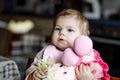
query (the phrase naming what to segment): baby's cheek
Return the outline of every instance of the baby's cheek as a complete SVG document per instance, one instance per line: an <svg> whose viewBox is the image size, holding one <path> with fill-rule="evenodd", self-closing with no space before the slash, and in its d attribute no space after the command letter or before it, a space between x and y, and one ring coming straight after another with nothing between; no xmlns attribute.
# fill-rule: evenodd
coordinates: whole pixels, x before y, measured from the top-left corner
<svg viewBox="0 0 120 80"><path fill-rule="evenodd" d="M72 48L75 40L75 39L79 36L73 36L75 37L70 37L69 40L70 45Z"/></svg>
<svg viewBox="0 0 120 80"><path fill-rule="evenodd" d="M69 48L73 48L74 42L74 40L70 40L69 43Z"/></svg>

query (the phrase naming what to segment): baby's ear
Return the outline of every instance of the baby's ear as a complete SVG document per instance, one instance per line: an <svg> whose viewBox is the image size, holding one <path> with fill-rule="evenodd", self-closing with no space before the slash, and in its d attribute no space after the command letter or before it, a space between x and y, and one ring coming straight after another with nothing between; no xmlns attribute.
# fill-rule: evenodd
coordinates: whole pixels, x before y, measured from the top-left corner
<svg viewBox="0 0 120 80"><path fill-rule="evenodd" d="M75 39L74 46L74 51L75 51L77 55L82 56L90 53L90 52L93 48L93 43L91 39L87 36L82 36L84 35L80 36Z"/></svg>

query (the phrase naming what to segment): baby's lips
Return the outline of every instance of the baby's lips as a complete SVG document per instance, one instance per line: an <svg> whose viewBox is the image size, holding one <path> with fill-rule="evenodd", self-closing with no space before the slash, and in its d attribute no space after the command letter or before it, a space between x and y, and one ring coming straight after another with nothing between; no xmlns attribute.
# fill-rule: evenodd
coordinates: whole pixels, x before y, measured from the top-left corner
<svg viewBox="0 0 120 80"><path fill-rule="evenodd" d="M60 39L57 41L64 41L64 39Z"/></svg>

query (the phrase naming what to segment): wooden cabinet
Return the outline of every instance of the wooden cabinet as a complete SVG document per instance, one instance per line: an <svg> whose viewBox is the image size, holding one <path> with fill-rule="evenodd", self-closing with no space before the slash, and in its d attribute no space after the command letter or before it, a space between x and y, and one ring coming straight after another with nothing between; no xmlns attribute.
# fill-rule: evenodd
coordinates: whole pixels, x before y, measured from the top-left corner
<svg viewBox="0 0 120 80"><path fill-rule="evenodd" d="M0 29L0 55L1 55L5 57L6 57L10 56L11 44L12 40L12 36L11 31L10 33L7 29L1 28Z"/></svg>

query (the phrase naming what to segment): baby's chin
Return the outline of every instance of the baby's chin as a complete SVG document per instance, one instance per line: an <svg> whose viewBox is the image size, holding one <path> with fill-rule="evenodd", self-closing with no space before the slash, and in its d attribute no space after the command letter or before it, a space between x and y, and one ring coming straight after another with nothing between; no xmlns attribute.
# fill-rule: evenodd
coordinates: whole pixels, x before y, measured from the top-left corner
<svg viewBox="0 0 120 80"><path fill-rule="evenodd" d="M56 48L63 51L67 48L71 48L70 44L69 46L68 43L64 44L54 43L52 43Z"/></svg>
<svg viewBox="0 0 120 80"><path fill-rule="evenodd" d="M58 49L63 51L67 48L71 48L70 47L64 46L57 46Z"/></svg>

